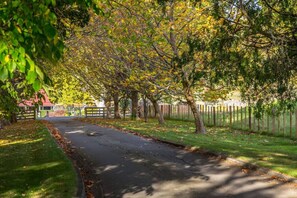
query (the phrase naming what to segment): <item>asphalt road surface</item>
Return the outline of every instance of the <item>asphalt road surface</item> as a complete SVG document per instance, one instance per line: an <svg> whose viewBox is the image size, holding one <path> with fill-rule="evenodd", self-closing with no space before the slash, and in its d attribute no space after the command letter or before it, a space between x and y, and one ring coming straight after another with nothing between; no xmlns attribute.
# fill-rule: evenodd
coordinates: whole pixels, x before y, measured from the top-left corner
<svg viewBox="0 0 297 198"><path fill-rule="evenodd" d="M267 176L254 176L243 173L240 168L232 167L218 162L197 153L192 153L172 146L157 142L113 129L105 128L65 118L51 118L49 119L72 144L87 160L85 162L90 164L100 178L100 185L103 187L104 197L110 197L119 198L123 197L136 198L149 197L164 198L168 197L179 198L199 198L222 197L259 198L263 197L272 198L297 198L297 190L291 185L269 180Z"/></svg>

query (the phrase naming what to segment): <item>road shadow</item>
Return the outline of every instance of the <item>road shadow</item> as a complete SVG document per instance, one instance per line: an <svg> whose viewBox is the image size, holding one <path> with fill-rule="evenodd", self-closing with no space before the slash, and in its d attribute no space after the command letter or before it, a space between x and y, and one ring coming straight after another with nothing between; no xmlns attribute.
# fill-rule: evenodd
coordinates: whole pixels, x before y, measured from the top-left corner
<svg viewBox="0 0 297 198"><path fill-rule="evenodd" d="M61 129L63 134L68 137L77 148L83 154L86 161L100 178L105 197L112 197L116 198L127 197L231 197L297 197L297 191L294 189L290 189L283 183L272 180L267 176L245 174L240 167L229 167L228 165L220 163L218 159L205 156L198 153L194 153L183 150L161 143L159 143L112 129L108 129L76 121L60 120L59 122L55 122L56 126ZM91 136L87 135L91 131L97 135Z"/></svg>

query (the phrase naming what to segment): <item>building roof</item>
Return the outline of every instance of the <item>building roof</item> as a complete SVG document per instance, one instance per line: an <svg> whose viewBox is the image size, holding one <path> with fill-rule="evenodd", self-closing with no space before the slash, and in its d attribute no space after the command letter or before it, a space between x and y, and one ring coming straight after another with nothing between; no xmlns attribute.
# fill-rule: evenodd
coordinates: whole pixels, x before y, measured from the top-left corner
<svg viewBox="0 0 297 198"><path fill-rule="evenodd" d="M32 98L28 100L24 100L20 103L19 104L20 107L29 106L34 106L34 104L42 102L42 106L53 106L55 105L51 103L48 96L44 90L41 90L38 92L44 96L40 99L37 97L37 94L35 94L35 98Z"/></svg>

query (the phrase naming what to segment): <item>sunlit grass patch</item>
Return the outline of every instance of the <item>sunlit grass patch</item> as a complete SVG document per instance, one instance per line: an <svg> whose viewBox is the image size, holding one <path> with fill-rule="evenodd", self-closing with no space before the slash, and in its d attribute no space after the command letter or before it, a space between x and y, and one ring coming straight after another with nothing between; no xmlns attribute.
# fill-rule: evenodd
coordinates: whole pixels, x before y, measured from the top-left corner
<svg viewBox="0 0 297 198"><path fill-rule="evenodd" d="M286 139L282 137L274 137L256 133L252 133L236 130L231 130L227 128L217 128L213 127L207 128L207 134L203 135L195 134L194 132L195 128L193 122L173 120L167 120L165 125L160 126L157 121L153 119L146 123L142 121L104 119L86 119L80 119L90 123L103 125L106 126L111 126L136 132L143 135L177 143L192 147L200 148L219 153L223 153L235 158L248 162L254 163L286 174L297 178L297 144L296 140Z"/></svg>
<svg viewBox="0 0 297 198"><path fill-rule="evenodd" d="M54 141L45 127L39 121L26 121L24 122L20 122L5 129L0 131L0 197L61 197L73 197L76 189L76 175L71 163Z"/></svg>

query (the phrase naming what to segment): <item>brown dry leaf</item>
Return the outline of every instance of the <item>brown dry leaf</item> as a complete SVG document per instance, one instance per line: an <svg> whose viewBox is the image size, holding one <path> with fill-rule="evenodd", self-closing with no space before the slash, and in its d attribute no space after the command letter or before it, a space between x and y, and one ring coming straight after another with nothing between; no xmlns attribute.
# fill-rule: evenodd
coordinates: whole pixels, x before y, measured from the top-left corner
<svg viewBox="0 0 297 198"><path fill-rule="evenodd" d="M91 188L93 186L94 182L95 181L90 180L86 180L85 183L85 184L87 188Z"/></svg>
<svg viewBox="0 0 297 198"><path fill-rule="evenodd" d="M95 198L93 194L89 192L87 192L87 198Z"/></svg>

